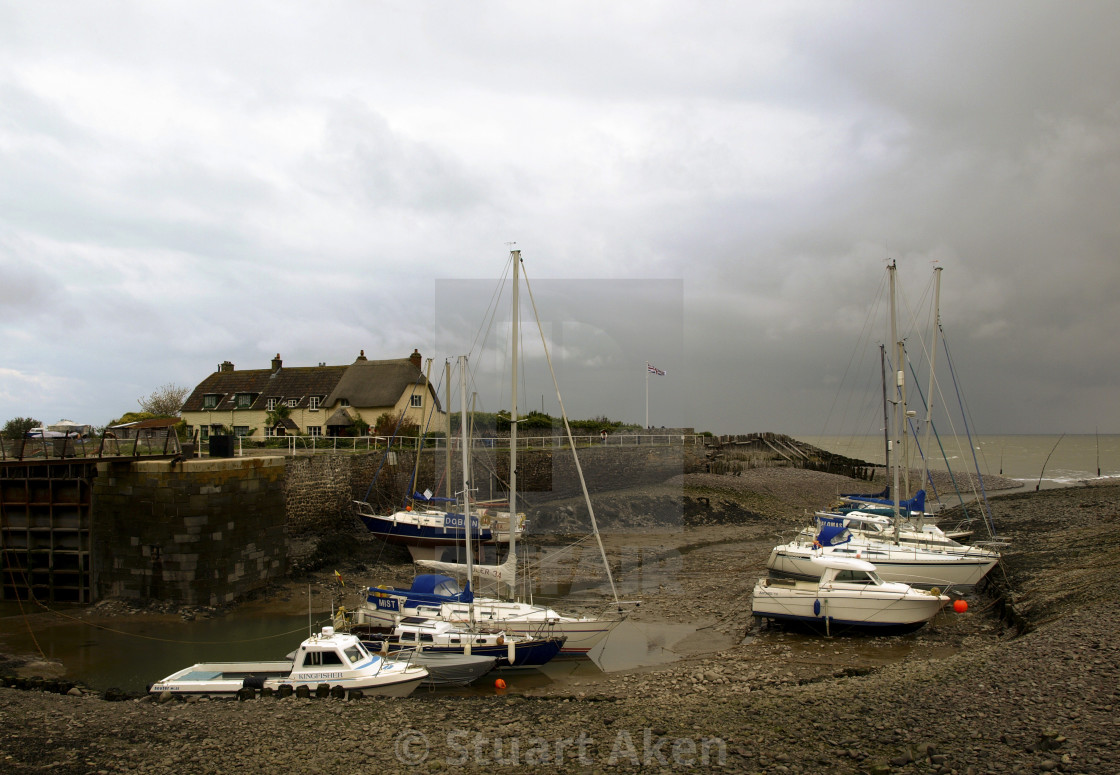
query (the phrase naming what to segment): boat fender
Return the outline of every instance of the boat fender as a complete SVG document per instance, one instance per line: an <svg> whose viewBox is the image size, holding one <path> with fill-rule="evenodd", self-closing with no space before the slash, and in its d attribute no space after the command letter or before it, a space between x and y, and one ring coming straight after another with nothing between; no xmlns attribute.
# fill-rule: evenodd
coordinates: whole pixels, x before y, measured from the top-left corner
<svg viewBox="0 0 1120 775"><path fill-rule="evenodd" d="M821 604L818 598L814 603L813 609L815 616L820 616L821 612Z"/></svg>
<svg viewBox="0 0 1120 775"><path fill-rule="evenodd" d="M246 676L243 681L243 688L258 690L264 689L265 678L261 676Z"/></svg>
<svg viewBox="0 0 1120 775"><path fill-rule="evenodd" d="M814 540L813 544L813 548L816 549L821 549L822 547L821 543L819 541L815 540Z"/></svg>
<svg viewBox="0 0 1120 775"><path fill-rule="evenodd" d="M504 645L505 641L504 636L500 635L498 635L496 639L496 644L500 646Z"/></svg>
<svg viewBox="0 0 1120 775"><path fill-rule="evenodd" d="M941 591L938 587L934 586L929 590L929 594L935 597L940 597Z"/></svg>

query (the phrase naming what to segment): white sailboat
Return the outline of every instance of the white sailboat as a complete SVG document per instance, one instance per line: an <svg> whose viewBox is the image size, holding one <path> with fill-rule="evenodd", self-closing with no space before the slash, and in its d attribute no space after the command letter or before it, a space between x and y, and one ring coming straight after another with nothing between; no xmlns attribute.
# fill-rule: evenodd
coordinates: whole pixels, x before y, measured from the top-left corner
<svg viewBox="0 0 1120 775"><path fill-rule="evenodd" d="M585 656L608 636L625 617L625 611L619 601L604 549L561 397L557 387L557 395L567 436L614 601L613 609L597 617L563 615L551 607L513 599L474 597L448 575L423 574L415 578L411 590L371 588L365 602L356 613L360 621L388 626L397 624L405 617L420 617L465 623L472 614L480 622L499 627L509 632L528 635L550 633L567 637L560 656ZM519 250L512 250L510 256L512 263L513 312L512 319L512 367L509 514L517 515L517 361L519 345L519 296L521 255ZM516 592L517 564L517 531L510 531L509 552L505 562L497 566L483 566L483 573ZM439 563L436 567L448 574L459 574L466 568L456 563ZM542 335L542 343L555 386L556 380L547 346ZM465 605L468 595L472 605Z"/></svg>
<svg viewBox="0 0 1120 775"><path fill-rule="evenodd" d="M906 467L906 421L914 413L906 411L905 347L897 332L895 292L896 265L892 262L888 267L890 286L890 315L891 337L896 346L896 395L893 404L893 444L902 444L902 454L893 455L893 477L890 531L886 535L871 537L864 533L854 533L842 515L817 515L817 531L804 533L791 542L774 548L766 564L772 574L778 577L809 579L820 578L823 566L818 559L831 556L850 557L873 562L884 580L929 587L965 587L974 585L999 562L1000 556L996 550L976 546L950 545L937 546L900 540L903 530L911 515L908 507L903 517L903 504L900 500L900 470Z"/></svg>

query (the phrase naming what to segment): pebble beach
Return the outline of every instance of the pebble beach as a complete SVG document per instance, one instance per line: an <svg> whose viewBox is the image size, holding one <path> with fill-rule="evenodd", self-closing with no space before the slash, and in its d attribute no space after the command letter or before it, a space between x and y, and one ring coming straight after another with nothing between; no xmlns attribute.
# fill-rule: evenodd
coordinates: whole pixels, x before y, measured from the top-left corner
<svg viewBox="0 0 1120 775"><path fill-rule="evenodd" d="M541 767L577 772L716 771L759 773L1120 773L1116 712L1120 709L1120 600L1113 582L1120 486L1084 486L992 496L992 517L1007 547L987 583L967 594L965 613L944 612L923 629L905 636L809 637L755 624L750 614L750 593L773 544L799 527L808 511L826 506L844 484L831 474L785 469L757 469L738 476L688 475L644 497L679 500L679 524L653 521L605 536L617 580L626 589L636 546L643 556L672 556L672 575L656 585L631 584L643 602L631 615L633 622L686 621L698 627L673 664L612 673L533 692L468 696L417 693L406 699L281 699L169 701L130 697L111 702L100 693L27 679L28 664L12 657L0 663L5 685L0 688L0 767L5 772L115 773L344 772L516 772ZM391 569L406 579L411 567Z"/></svg>

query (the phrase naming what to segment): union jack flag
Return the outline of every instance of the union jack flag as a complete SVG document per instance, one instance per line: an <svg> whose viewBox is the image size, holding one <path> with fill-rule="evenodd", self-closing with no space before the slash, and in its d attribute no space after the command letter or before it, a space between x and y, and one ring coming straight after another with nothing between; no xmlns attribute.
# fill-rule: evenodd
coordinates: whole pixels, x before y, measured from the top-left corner
<svg viewBox="0 0 1120 775"><path fill-rule="evenodd" d="M666 372L654 366L647 362L647 372L653 374L664 376Z"/></svg>

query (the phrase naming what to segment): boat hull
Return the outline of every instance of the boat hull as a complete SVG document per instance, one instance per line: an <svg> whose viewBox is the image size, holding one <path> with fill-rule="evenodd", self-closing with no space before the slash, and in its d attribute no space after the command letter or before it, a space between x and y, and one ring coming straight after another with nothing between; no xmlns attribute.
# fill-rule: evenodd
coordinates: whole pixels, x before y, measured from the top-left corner
<svg viewBox="0 0 1120 775"><path fill-rule="evenodd" d="M357 689L371 695L391 697L404 697L410 695L429 675L423 667L386 663L384 669L376 674L352 677L340 676L337 672L323 671L290 671L290 663L199 663L160 680L148 688L151 694L169 693L187 695L236 695L242 688L277 690L286 685L295 689L302 685L313 689L324 684L333 687L340 686L347 691ZM287 671L276 665L287 665Z"/></svg>
<svg viewBox="0 0 1120 775"><path fill-rule="evenodd" d="M462 645L424 644L424 652L435 655L483 656L495 660L494 669L529 667L538 667L547 663L559 654L564 642L564 637L550 637L508 643L483 645L475 644L471 645L469 655ZM383 641L372 638L361 641L367 648L374 651L381 651ZM390 654L410 648L395 642L390 642L387 649ZM509 659L512 645L513 659Z"/></svg>
<svg viewBox="0 0 1120 775"><path fill-rule="evenodd" d="M952 554L946 553L939 556L916 549L897 548L885 549L870 547L833 547L821 549L799 544L789 544L773 548L767 563L771 575L795 579L814 580L821 577L821 566L811 559L825 552L847 557L857 557L873 563L882 580L926 588L938 587L944 590L951 586L955 589L971 587L980 581L998 562L998 558L984 555Z"/></svg>
<svg viewBox="0 0 1120 775"><path fill-rule="evenodd" d="M572 658L587 657L590 651L600 644L622 620L562 617L548 609L522 604L497 601L481 601L475 600L475 622L502 629L511 634L526 638L557 637L565 638L557 658ZM466 625L470 623L467 605L460 603L453 604L405 606L395 597L375 597L375 602L365 604L356 611L355 623L391 628L404 617L419 617Z"/></svg>
<svg viewBox="0 0 1120 775"><path fill-rule="evenodd" d="M420 685L437 687L444 686L465 686L474 682L494 669L497 665L497 657L474 654L470 655L438 652L426 649L416 652L398 652L398 658L405 659L412 664L422 666L428 670L428 676ZM373 645L367 641L367 647Z"/></svg>
<svg viewBox="0 0 1120 775"><path fill-rule="evenodd" d="M922 626L937 614L949 601L948 597L910 588L902 590L888 589L851 589L819 586L816 582L786 580L760 579L755 586L752 603L752 614L764 618L805 623L872 629L915 629Z"/></svg>
<svg viewBox="0 0 1120 775"><path fill-rule="evenodd" d="M388 542L409 546L428 547L440 547L461 545L465 540L466 532L461 525L462 515L444 515L442 519L452 521L441 524L435 524L436 518L420 521L412 517L413 512L401 512L391 516L377 516L358 513L359 518L370 532ZM476 526L474 531L476 542L489 543L493 540L491 532L488 528L481 529ZM459 526L452 524L457 517Z"/></svg>

